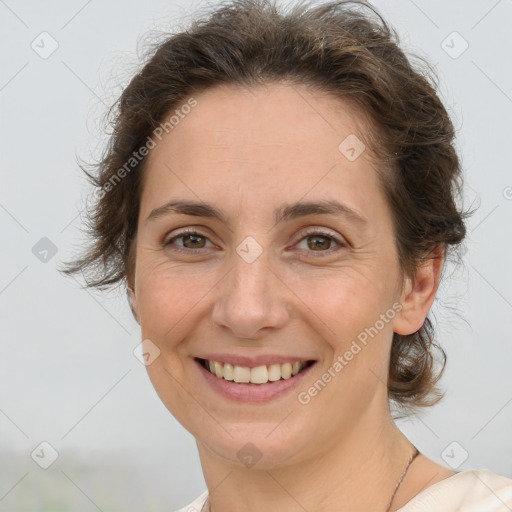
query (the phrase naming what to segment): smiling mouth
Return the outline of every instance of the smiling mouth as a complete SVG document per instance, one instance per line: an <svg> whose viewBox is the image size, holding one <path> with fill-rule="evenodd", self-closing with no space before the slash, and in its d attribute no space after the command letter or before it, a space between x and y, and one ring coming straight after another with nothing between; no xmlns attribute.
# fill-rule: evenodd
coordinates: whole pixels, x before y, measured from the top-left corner
<svg viewBox="0 0 512 512"><path fill-rule="evenodd" d="M240 384L265 384L292 378L316 362L315 360L303 361L290 363L263 365L252 367L238 366L220 362L197 358L195 358L205 369L220 379Z"/></svg>

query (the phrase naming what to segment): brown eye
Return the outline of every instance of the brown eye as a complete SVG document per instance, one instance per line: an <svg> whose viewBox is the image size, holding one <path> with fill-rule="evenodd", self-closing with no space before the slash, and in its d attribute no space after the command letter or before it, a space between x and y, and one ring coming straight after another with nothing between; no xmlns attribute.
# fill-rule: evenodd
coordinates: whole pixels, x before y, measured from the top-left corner
<svg viewBox="0 0 512 512"><path fill-rule="evenodd" d="M329 237L327 237L319 235L314 235L316 236L310 236L306 238L308 242L307 243L309 248L313 250L324 249L329 249L332 241Z"/></svg>
<svg viewBox="0 0 512 512"><path fill-rule="evenodd" d="M197 232L193 231L184 231L169 239L162 244L164 248L169 248L175 251L182 252L194 252L195 250L199 250L207 248L206 245L208 238ZM181 240L183 240L178 243L175 242Z"/></svg>
<svg viewBox="0 0 512 512"><path fill-rule="evenodd" d="M183 239L183 245L188 248L192 249L199 248L203 248L204 246L205 238L199 235L193 234L191 235L186 235L178 237Z"/></svg>
<svg viewBox="0 0 512 512"><path fill-rule="evenodd" d="M327 254L331 254L336 251L341 249L347 245L344 241L335 236L331 233L321 232L323 231L314 230L306 233L297 245L299 249L304 250L309 253L317 253L318 256L322 256ZM337 244L338 247L333 248L333 244ZM301 243L304 246L300 247Z"/></svg>

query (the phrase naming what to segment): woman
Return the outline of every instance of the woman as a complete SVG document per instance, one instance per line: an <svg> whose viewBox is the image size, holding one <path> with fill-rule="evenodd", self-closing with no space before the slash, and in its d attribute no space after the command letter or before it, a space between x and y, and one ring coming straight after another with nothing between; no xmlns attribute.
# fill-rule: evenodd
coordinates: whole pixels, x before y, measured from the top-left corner
<svg viewBox="0 0 512 512"><path fill-rule="evenodd" d="M436 387L444 366L444 352L437 347L428 314L435 297L446 260L464 242L466 215L455 205L462 182L452 123L425 70L414 69L399 47L397 35L368 3L336 2L319 5L296 4L283 14L267 0L234 0L159 44L150 60L123 91L108 151L91 179L97 189L97 201L91 213L92 244L84 256L68 266L67 272L88 271L88 286L104 286L125 281L133 314L140 325L148 374L163 403L196 440L208 490L181 511L399 511L504 511L512 508L512 480L485 470L455 472L422 455L395 425L390 405L404 413L436 403L442 395ZM440 371L433 362L436 348L443 358Z"/></svg>

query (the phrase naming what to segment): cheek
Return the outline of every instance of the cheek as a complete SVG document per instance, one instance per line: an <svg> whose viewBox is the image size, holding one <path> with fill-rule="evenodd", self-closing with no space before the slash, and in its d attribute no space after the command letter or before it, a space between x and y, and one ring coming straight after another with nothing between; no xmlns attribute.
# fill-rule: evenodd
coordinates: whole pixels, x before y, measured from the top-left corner
<svg viewBox="0 0 512 512"><path fill-rule="evenodd" d="M176 345L185 334L187 329L200 312L202 306L207 303L205 295L215 285L215 279L211 272L199 271L195 272L192 267L168 262L146 262L140 257L140 264L137 270L136 279L137 302L142 336L152 340L164 350Z"/></svg>
<svg viewBox="0 0 512 512"><path fill-rule="evenodd" d="M388 370L388 359L392 334L392 321L382 322L380 315L390 311L392 296L382 282L386 277L366 268L347 266L338 272L320 279L303 279L297 294L307 298L306 305L314 314L309 313L313 328L329 347L329 354L323 364L323 378L333 383L320 401L327 407L329 403L337 403L339 411L351 411L355 414L372 398L386 378ZM376 321L379 329L375 330Z"/></svg>
<svg viewBox="0 0 512 512"><path fill-rule="evenodd" d="M294 289L299 297L303 297L305 304L310 311L310 317L317 318L317 323L324 323L322 331L328 333L326 338L333 340L332 345L337 351L342 349L366 327L373 325L381 313L385 312L390 305L391 295L381 286L379 280L383 276L378 276L366 270L362 271L355 267L348 266L336 272L315 276L304 276L294 282Z"/></svg>
<svg viewBox="0 0 512 512"><path fill-rule="evenodd" d="M187 369L180 351L181 343L190 333L196 323L197 315L202 314L200 308L205 302L200 300L205 294L204 279L193 275L192 271L166 262L161 263L140 258L136 274L136 289L142 339L150 339L160 350L159 356L146 368L151 382L158 395L169 411L186 427L193 428L187 423L190 419L186 411L196 403L190 404L190 391L184 391L184 385L187 381ZM198 409L197 414L202 412Z"/></svg>

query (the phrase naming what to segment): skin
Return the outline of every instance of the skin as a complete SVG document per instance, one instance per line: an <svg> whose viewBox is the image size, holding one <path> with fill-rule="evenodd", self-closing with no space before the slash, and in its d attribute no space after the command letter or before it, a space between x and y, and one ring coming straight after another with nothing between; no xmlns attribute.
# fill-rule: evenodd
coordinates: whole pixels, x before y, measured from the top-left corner
<svg viewBox="0 0 512 512"><path fill-rule="evenodd" d="M443 258L431 259L411 278L402 279L395 245L393 222L368 149L352 162L337 147L351 133L363 141L369 129L362 116L337 99L299 85L275 83L248 89L231 85L217 86L194 96L198 105L155 146L148 158L140 207L134 276L129 276L132 306L144 338L152 340L161 353L147 368L150 379L165 406L196 439L213 512L237 512L314 510L318 512L340 510L384 512L414 448L396 426L389 411L386 383L393 332L408 334L420 329L437 293ZM347 349L365 327L371 326L397 302L403 307L307 405L300 404L295 391L266 403L239 403L220 396L202 379L193 357L204 351L243 354L285 354L318 361L315 368L298 391L307 390ZM274 224L273 209L285 203L336 198L368 219L364 227L338 215L314 215ZM422 455L416 457L393 501L391 511L400 508L426 487L454 473ZM146 222L149 213L172 198L201 200L222 209L228 221L172 213ZM235 249L248 235L253 237L264 252L250 264L240 257ZM250 441L261 457L253 467L243 465L236 453ZM317 239L317 250L303 233L309 226L329 231L335 237ZM167 247L162 246L186 227L198 229L201 239L177 238ZM198 246L200 254L178 253L173 248L186 249Z"/></svg>

